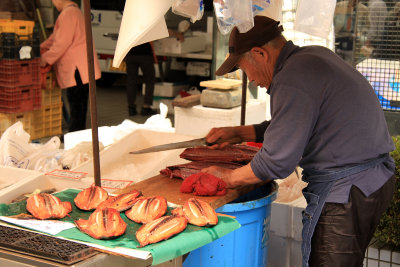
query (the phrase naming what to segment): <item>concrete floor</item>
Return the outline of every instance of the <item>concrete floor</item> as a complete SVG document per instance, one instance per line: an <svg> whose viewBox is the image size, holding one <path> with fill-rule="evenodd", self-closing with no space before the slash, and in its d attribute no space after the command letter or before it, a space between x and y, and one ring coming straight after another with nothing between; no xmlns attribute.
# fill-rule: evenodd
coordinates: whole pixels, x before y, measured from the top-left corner
<svg viewBox="0 0 400 267"><path fill-rule="evenodd" d="M125 75L120 75L111 87L102 87L96 86L96 94L97 116L98 126L111 126L118 125L126 119L128 119L141 124L145 122L150 116L144 116L138 115L129 117L125 83ZM140 89L137 95L137 108L140 114L140 109L143 102L143 97ZM87 118L86 128L91 128L90 110L88 111ZM63 100L66 105L67 110L68 108L68 102L65 89L63 92ZM63 134L68 132L67 124L65 120L63 120ZM173 124L174 116L169 114L169 117ZM90 105L88 107L89 110Z"/></svg>

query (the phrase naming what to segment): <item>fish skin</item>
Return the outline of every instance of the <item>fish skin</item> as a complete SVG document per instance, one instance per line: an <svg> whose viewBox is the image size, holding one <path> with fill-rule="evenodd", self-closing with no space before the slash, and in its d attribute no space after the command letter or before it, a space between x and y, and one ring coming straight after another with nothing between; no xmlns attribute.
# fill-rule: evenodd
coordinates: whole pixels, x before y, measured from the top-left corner
<svg viewBox="0 0 400 267"><path fill-rule="evenodd" d="M90 187L85 189L78 193L74 200L75 205L80 209L82 210L89 211L96 209L102 202L108 199L108 192L99 186L94 185Z"/></svg>
<svg viewBox="0 0 400 267"><path fill-rule="evenodd" d="M111 208L115 209L120 212L124 211L132 207L136 201L139 196L141 196L141 192L140 192L136 190L132 190L131 192L122 194L116 196L110 197L106 200L101 203L97 208L98 209Z"/></svg>
<svg viewBox="0 0 400 267"><path fill-rule="evenodd" d="M80 219L75 221L75 223L80 231L81 231L96 239L110 239L115 238L124 234L126 230L127 224L123 220L117 210L110 208L106 208L102 209L97 209L90 215L88 220Z"/></svg>
<svg viewBox="0 0 400 267"><path fill-rule="evenodd" d="M214 209L206 202L199 199L191 198L184 203L183 208L183 212L185 216L188 220L190 224L201 226L212 226L218 224L218 217Z"/></svg>
<svg viewBox="0 0 400 267"><path fill-rule="evenodd" d="M203 146L187 148L180 154L180 157L192 161L198 161L231 162L235 162L243 164L248 164L259 150L259 148L254 147L246 145L236 144L229 144L223 148L217 149L211 149L206 146Z"/></svg>
<svg viewBox="0 0 400 267"><path fill-rule="evenodd" d="M50 194L44 193L40 193L29 197L27 200L26 209L37 219L43 220L48 219L59 219L63 218L69 214L72 210L72 206L70 202L63 202L57 197Z"/></svg>
<svg viewBox="0 0 400 267"><path fill-rule="evenodd" d="M160 241L165 240L183 231L186 227L188 222L186 218L182 216L176 216L172 215L170 216L164 216L150 222L141 226L136 233L136 237L141 247L151 244L156 243Z"/></svg>
<svg viewBox="0 0 400 267"><path fill-rule="evenodd" d="M153 197L140 197L129 210L125 211L125 215L131 220L136 222L145 224L159 218L165 214L167 210L167 201L165 197L159 196Z"/></svg>

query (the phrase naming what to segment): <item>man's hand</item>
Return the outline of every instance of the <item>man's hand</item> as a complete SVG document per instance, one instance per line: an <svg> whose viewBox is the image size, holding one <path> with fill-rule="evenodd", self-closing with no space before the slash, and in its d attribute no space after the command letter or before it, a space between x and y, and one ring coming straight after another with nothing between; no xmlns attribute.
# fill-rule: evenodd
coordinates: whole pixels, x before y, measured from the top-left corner
<svg viewBox="0 0 400 267"><path fill-rule="evenodd" d="M44 67L48 64L47 63L41 56L40 58L40 67Z"/></svg>
<svg viewBox="0 0 400 267"><path fill-rule="evenodd" d="M222 127L220 128L212 128L206 136L206 139L208 143L213 143L220 139L230 139L234 137L235 137L239 136L236 134L235 127ZM225 147L230 143L226 142L225 142L221 144L216 144L209 147L209 148L214 149L216 149Z"/></svg>

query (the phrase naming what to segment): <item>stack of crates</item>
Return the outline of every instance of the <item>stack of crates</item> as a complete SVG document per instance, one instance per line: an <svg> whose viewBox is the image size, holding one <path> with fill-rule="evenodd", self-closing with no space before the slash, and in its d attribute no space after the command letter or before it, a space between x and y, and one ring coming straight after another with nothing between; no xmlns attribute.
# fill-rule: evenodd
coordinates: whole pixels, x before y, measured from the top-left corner
<svg viewBox="0 0 400 267"><path fill-rule="evenodd" d="M47 114L58 113L49 107L55 100L48 101L42 100L42 87L40 71L40 47L39 32L34 30L35 22L31 21L4 19L0 19L0 24L0 127L0 134L17 121L22 121L25 131L31 135L31 139L37 139L48 135L61 133L61 118L59 129L55 130L51 123L47 123L47 117L55 117ZM37 131L38 128L45 129L44 123L50 124L50 130ZM61 92L59 89L59 100L57 97L57 105L61 107Z"/></svg>
<svg viewBox="0 0 400 267"><path fill-rule="evenodd" d="M44 74L44 79L41 84L42 102L42 106L40 110L33 111L32 118L33 123L31 125L30 134L32 139L37 139L42 137L53 136L57 135L62 134L62 110L61 89L57 84L55 75L52 71Z"/></svg>

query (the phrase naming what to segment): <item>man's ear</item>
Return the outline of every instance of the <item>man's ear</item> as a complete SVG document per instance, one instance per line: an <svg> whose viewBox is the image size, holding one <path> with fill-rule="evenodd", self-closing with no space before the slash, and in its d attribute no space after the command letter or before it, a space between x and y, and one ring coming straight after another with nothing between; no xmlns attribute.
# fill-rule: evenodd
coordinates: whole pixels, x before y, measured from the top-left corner
<svg viewBox="0 0 400 267"><path fill-rule="evenodd" d="M254 47L250 50L254 59L258 61L268 61L269 57L269 54L267 50L263 48L259 47Z"/></svg>

